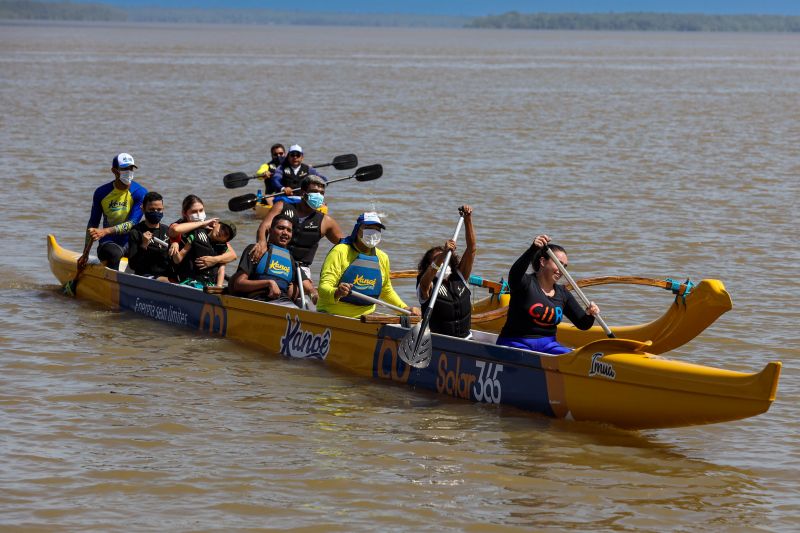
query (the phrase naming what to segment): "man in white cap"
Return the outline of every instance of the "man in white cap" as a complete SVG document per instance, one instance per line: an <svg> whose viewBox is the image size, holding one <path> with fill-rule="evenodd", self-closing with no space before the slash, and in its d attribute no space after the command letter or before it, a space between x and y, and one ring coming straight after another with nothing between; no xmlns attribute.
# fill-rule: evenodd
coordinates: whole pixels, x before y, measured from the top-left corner
<svg viewBox="0 0 800 533"><path fill-rule="evenodd" d="M78 261L78 268L82 269L86 264L93 241L100 241L97 253L98 258L106 263L109 268L118 269L121 258L127 254L128 246L128 232L142 219L142 203L147 191L144 187L133 181L134 170L138 168L130 154L122 152L113 158L111 171L116 179L97 188L94 193L91 212L87 227L86 241L84 251ZM104 225L100 227L101 216Z"/></svg>
<svg viewBox="0 0 800 533"><path fill-rule="evenodd" d="M299 188L304 178L310 175L315 175L320 177L327 182L327 178L318 173L316 169L303 163L304 155L302 147L298 143L290 146L288 153L281 163L275 170L272 176L271 183L272 189L276 191L282 191L288 197L292 197L294 194L293 190ZM290 203L296 203L300 198L296 198Z"/></svg>
<svg viewBox="0 0 800 533"><path fill-rule="evenodd" d="M365 212L359 216L351 234L330 250L324 262L320 272L318 311L350 317L357 317L374 312L376 306L365 301L352 294L352 290L383 301L389 304L409 310L413 315L420 316L420 308L407 306L392 287L390 277L390 265L388 255L377 247L381 240L381 230L385 228L376 212Z"/></svg>

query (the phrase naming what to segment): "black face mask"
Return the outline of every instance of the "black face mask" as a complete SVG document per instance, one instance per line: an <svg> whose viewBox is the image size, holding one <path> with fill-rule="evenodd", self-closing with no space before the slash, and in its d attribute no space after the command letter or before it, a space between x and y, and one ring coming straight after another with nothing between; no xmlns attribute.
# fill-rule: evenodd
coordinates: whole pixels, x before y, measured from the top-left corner
<svg viewBox="0 0 800 533"><path fill-rule="evenodd" d="M144 214L146 221L152 224L157 224L162 220L163 216L163 212L154 211L152 212L147 212Z"/></svg>

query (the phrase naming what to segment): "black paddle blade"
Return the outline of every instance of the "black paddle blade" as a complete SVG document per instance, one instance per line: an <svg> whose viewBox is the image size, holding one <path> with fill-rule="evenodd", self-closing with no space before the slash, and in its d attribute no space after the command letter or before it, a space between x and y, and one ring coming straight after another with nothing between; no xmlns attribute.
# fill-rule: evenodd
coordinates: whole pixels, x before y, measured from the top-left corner
<svg viewBox="0 0 800 533"><path fill-rule="evenodd" d="M246 185L250 179L254 179L254 177L249 176L245 173L241 172L237 172L235 173L227 174L223 179L224 186L229 189L238 188L242 187Z"/></svg>
<svg viewBox="0 0 800 533"><path fill-rule="evenodd" d="M366 181L370 181L381 177L383 173L382 165L378 164L373 165L365 166L358 169L353 176L356 180L362 182Z"/></svg>
<svg viewBox="0 0 800 533"><path fill-rule="evenodd" d="M237 212L244 211L253 208L257 202L257 198L255 194L251 193L244 195L230 199L228 203L228 207L230 211Z"/></svg>
<svg viewBox="0 0 800 533"><path fill-rule="evenodd" d="M338 170L348 170L357 167L358 163L358 157L354 154L346 154L344 155L340 155L335 157L332 162L333 167Z"/></svg>

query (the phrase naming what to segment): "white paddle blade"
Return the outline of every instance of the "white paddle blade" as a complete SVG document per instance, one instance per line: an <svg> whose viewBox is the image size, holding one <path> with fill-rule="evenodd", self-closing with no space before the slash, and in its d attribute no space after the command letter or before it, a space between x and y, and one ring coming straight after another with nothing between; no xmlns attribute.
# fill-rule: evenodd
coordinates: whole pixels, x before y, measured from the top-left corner
<svg viewBox="0 0 800 533"><path fill-rule="evenodd" d="M411 366L417 368L426 368L430 363L432 356L432 341L429 328L426 327L424 331L420 331L420 324L418 323L412 327L406 335L401 340L398 347L398 352L402 361Z"/></svg>

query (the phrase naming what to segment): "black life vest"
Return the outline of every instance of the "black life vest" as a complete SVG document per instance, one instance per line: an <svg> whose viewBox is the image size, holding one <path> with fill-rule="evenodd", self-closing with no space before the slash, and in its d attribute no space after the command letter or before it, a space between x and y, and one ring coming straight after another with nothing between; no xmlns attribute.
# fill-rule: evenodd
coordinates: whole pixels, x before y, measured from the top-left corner
<svg viewBox="0 0 800 533"><path fill-rule="evenodd" d="M281 181L283 187L290 187L293 189L299 188L304 178L306 178L309 174L309 166L305 164L301 164L296 173L290 165L287 163L280 166L282 174Z"/></svg>
<svg viewBox="0 0 800 533"><path fill-rule="evenodd" d="M470 334L471 320L471 292L459 273L453 272L448 279L442 282L430 320L430 327L433 332L456 337L466 337ZM428 309L430 298L422 306L423 314Z"/></svg>
<svg viewBox="0 0 800 533"><path fill-rule="evenodd" d="M293 224L293 235L289 247L295 260L303 266L311 265L315 256L320 241L322 237L321 229L321 225L325 215L317 210L301 222L296 208L297 204L284 203L284 207L281 214L291 219Z"/></svg>
<svg viewBox="0 0 800 533"><path fill-rule="evenodd" d="M221 255L227 251L227 243L213 243L208 232L205 228L199 228L189 233L184 235L183 241L190 244L191 248L180 264L179 275L181 280L190 279L212 284L216 282L216 278L219 268L218 264L206 269L200 269L195 266L195 260L200 257Z"/></svg>

